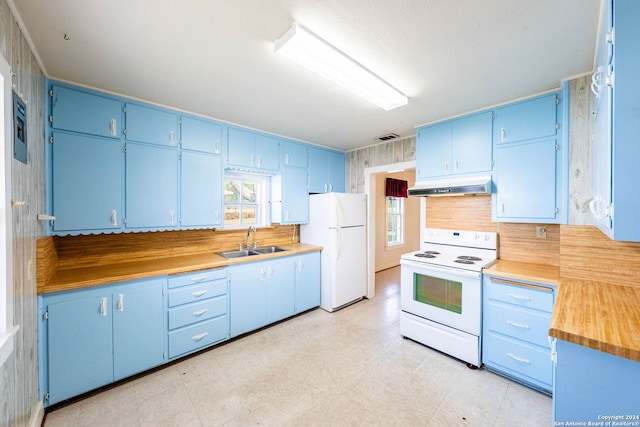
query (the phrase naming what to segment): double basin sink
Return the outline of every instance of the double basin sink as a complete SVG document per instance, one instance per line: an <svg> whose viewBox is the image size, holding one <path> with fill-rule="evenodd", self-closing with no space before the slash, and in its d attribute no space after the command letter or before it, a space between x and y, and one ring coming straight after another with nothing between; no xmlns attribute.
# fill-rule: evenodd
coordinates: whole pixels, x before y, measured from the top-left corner
<svg viewBox="0 0 640 427"><path fill-rule="evenodd" d="M232 251L220 252L218 254L228 259L238 258L252 256L274 253L288 251L289 249L282 248L277 246L266 246L264 247L257 247L249 249L244 249Z"/></svg>

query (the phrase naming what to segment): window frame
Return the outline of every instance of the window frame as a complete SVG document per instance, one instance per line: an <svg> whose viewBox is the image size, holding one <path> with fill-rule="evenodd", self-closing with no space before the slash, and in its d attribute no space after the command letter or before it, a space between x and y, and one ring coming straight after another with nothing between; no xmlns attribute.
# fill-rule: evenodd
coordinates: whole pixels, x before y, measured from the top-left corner
<svg viewBox="0 0 640 427"><path fill-rule="evenodd" d="M404 244L404 234L405 228L404 224L405 220L404 213L404 198L401 197L385 196L385 248L393 248ZM389 199L393 199L398 200L396 204L397 208L395 211L391 212L389 208ZM389 226L391 217L397 217L395 230L391 230L389 230ZM389 232L394 231L396 239L390 243L389 238Z"/></svg>
<svg viewBox="0 0 640 427"><path fill-rule="evenodd" d="M246 202L227 202L223 193L223 227L226 229L243 229L250 226L261 227L265 227L270 225L270 207L269 203L270 197L270 177L256 174L227 171L223 177L223 191L226 186L226 182L230 180L248 181L255 182L257 186L256 195L258 200L254 203ZM242 223L242 218L240 218L240 223L236 224L227 223L225 217L227 205L256 206L256 219L255 223Z"/></svg>

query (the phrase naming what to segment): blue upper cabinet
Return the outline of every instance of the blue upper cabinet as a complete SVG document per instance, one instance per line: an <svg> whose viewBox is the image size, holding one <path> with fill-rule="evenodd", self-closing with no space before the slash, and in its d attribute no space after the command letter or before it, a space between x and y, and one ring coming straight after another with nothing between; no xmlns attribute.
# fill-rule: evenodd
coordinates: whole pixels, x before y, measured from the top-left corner
<svg viewBox="0 0 640 427"><path fill-rule="evenodd" d="M308 167L309 155L309 150L308 146L303 144L285 140L283 143L283 155L282 162L283 166L292 166L306 168Z"/></svg>
<svg viewBox="0 0 640 427"><path fill-rule="evenodd" d="M497 109L495 113L494 140L498 144L508 143L545 137L556 137L558 120L557 122L556 104L558 97L553 94L513 104Z"/></svg>
<svg viewBox="0 0 640 427"><path fill-rule="evenodd" d="M181 118L181 148L185 149L205 152L215 154L220 154L222 150L222 126L214 122L183 116Z"/></svg>
<svg viewBox="0 0 640 427"><path fill-rule="evenodd" d="M493 220L509 222L556 223L567 223L567 194L568 152L563 135L559 130L563 120L563 115L560 109L562 93L556 92L504 106L495 110L494 133L494 157L495 161L494 176L496 192L493 196Z"/></svg>
<svg viewBox="0 0 640 427"><path fill-rule="evenodd" d="M53 224L53 232L79 232L85 230L98 231L114 231L122 229L123 203L123 145L121 141L87 135L53 132L52 139L52 212L56 219Z"/></svg>
<svg viewBox="0 0 640 427"><path fill-rule="evenodd" d="M126 127L125 134L127 141L134 141L174 147L178 146L178 117L176 114L156 108L132 103L125 103Z"/></svg>
<svg viewBox="0 0 640 427"><path fill-rule="evenodd" d="M58 85L52 85L49 93L51 98L50 122L51 128L105 137L120 139L122 128L122 105L120 101L84 91L81 91Z"/></svg>
<svg viewBox="0 0 640 427"><path fill-rule="evenodd" d="M345 192L345 154L316 147L309 147L309 177L308 181L309 185L308 192L313 193Z"/></svg>
<svg viewBox="0 0 640 427"><path fill-rule="evenodd" d="M590 206L594 217L594 223L611 239L626 241L640 241L640 228L637 224L637 214L640 209L640 200L637 196L637 183L640 179L640 169L637 162L640 157L640 145L637 140L640 133L640 96L640 83L637 78L640 73L640 57L637 52L640 45L640 3L632 0L604 0L603 4L596 55L597 67L593 76L592 90L596 93L594 117L594 148L595 194Z"/></svg>
<svg viewBox="0 0 640 427"><path fill-rule="evenodd" d="M250 171L265 172L276 173L279 168L279 142L277 138L272 137L244 130L229 127L228 134L227 167Z"/></svg>
<svg viewBox="0 0 640 427"><path fill-rule="evenodd" d="M222 224L222 207L223 203L222 192L222 161L220 156L203 153L183 151L181 155L180 206L180 227L214 227Z"/></svg>
<svg viewBox="0 0 640 427"><path fill-rule="evenodd" d="M178 152L174 149L156 146L131 143L127 143L126 152L126 206L126 227L130 229L172 229L178 227Z"/></svg>
<svg viewBox="0 0 640 427"><path fill-rule="evenodd" d="M437 177L444 177L455 174L468 174L492 171L492 112L489 111L420 128L417 132L416 153L417 181Z"/></svg>

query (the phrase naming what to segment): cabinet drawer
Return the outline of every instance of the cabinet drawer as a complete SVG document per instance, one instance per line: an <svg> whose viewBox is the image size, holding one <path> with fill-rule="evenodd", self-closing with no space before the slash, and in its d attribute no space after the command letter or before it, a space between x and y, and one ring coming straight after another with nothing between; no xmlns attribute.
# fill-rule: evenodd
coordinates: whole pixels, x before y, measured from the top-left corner
<svg viewBox="0 0 640 427"><path fill-rule="evenodd" d="M207 282L197 285L190 286L170 291L168 296L169 306L170 307L206 299L226 294L227 292L227 280L218 280L220 281Z"/></svg>
<svg viewBox="0 0 640 427"><path fill-rule="evenodd" d="M550 315L516 307L508 306L498 303L491 302L485 310L489 310L485 318L487 322L487 326L490 330L544 347L549 348L548 336L548 332L550 324Z"/></svg>
<svg viewBox="0 0 640 427"><path fill-rule="evenodd" d="M226 279L227 275L226 269L221 269L211 270L194 273L191 273L183 275L169 277L168 284L168 288L173 288L191 285L208 281L223 279Z"/></svg>
<svg viewBox="0 0 640 427"><path fill-rule="evenodd" d="M545 351L537 348L489 333L482 337L485 341L483 357L483 362L491 367L494 366L499 370L526 381L532 382L540 386L546 386L550 390L552 382L552 364L549 350Z"/></svg>
<svg viewBox="0 0 640 427"><path fill-rule="evenodd" d="M228 317L226 315L170 332L169 333L169 359L215 343L228 338Z"/></svg>
<svg viewBox="0 0 640 427"><path fill-rule="evenodd" d="M225 295L186 305L183 305L169 310L169 329L171 330L194 323L203 321L215 317L226 314L227 310L227 296Z"/></svg>
<svg viewBox="0 0 640 427"><path fill-rule="evenodd" d="M496 300L528 308L545 311L550 313L553 308L553 288L541 286L529 287L524 282L521 286L514 282L508 281L514 284L500 283L500 278L489 277L487 284L488 299L492 300Z"/></svg>

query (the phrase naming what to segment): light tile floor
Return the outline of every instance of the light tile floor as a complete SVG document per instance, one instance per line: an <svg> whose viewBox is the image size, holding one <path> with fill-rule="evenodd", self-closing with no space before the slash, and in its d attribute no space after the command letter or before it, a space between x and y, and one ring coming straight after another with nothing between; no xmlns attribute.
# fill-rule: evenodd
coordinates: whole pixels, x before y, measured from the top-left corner
<svg viewBox="0 0 640 427"><path fill-rule="evenodd" d="M399 299L399 266L376 274L376 297L353 305L334 313L318 309L216 348L48 413L45 422L45 427L66 426L317 426L551 426L551 398L482 369L470 370L463 363L400 336L398 327Z"/></svg>

